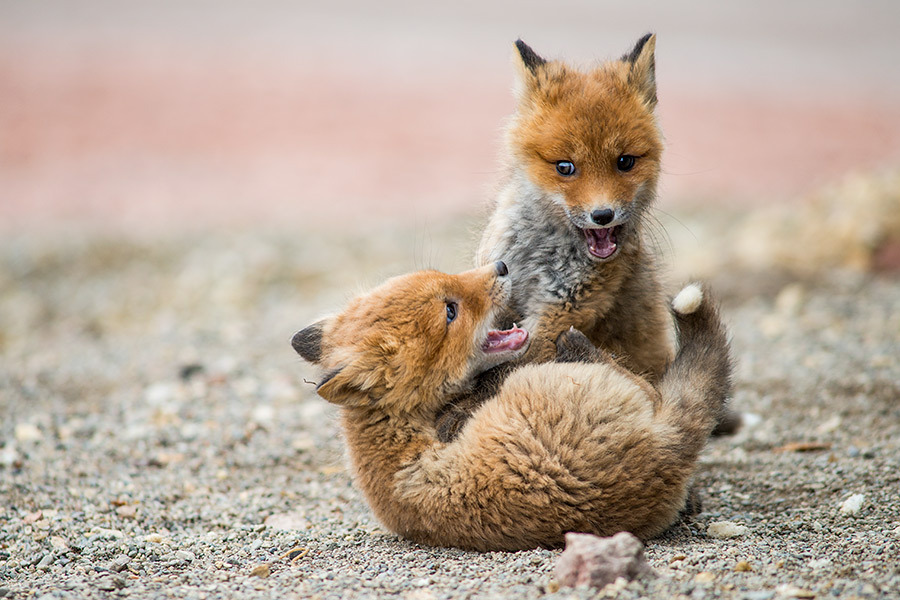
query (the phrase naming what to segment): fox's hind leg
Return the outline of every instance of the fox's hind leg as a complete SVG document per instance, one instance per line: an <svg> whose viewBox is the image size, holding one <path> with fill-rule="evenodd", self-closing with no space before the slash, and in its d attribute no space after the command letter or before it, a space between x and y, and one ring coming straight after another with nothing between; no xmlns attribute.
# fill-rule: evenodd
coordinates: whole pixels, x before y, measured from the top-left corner
<svg viewBox="0 0 900 600"><path fill-rule="evenodd" d="M610 362L612 359L607 353L599 349L581 332L574 328L570 328L559 335L556 340L556 355L555 362L562 363L589 363Z"/></svg>
<svg viewBox="0 0 900 600"><path fill-rule="evenodd" d="M556 340L557 353L555 363L603 363L612 367L624 377L628 378L637 386L641 388L654 403L654 407L658 407L660 400L659 392L644 378L639 376L617 362L614 357L604 350L595 346L583 333L572 327L558 336Z"/></svg>
<svg viewBox="0 0 900 600"><path fill-rule="evenodd" d="M709 290L695 284L685 287L671 303L678 331L679 348L675 358L664 374L659 386L664 401L659 416L665 422L680 429L684 436L685 447L690 447L699 452L716 424L720 421L726 401L731 396L733 368L727 334L714 301L710 298Z"/></svg>
<svg viewBox="0 0 900 600"><path fill-rule="evenodd" d="M718 373L710 379L720 383L716 395L726 398L731 394L731 366L730 358L724 359L728 354L728 346L720 320L714 306L702 299L702 294L707 291L698 288L700 296L700 304L693 311L689 305L690 295L683 293L691 290L692 286L688 286L673 301L673 309L682 337L698 336L700 343L693 341L693 345L708 348L718 348ZM732 435L739 429L742 421L740 413L731 408L723 401L716 424L711 433L714 436ZM703 353L708 360L710 353ZM717 326L710 326L709 322L714 322ZM702 314L695 315L695 310Z"/></svg>

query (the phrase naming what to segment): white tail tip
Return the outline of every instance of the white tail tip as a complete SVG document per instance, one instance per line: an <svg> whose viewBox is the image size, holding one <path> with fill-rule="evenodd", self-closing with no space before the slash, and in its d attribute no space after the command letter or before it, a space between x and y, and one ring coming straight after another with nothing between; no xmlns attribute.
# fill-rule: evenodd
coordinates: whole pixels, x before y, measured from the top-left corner
<svg viewBox="0 0 900 600"><path fill-rule="evenodd" d="M703 301L703 295L702 288L697 284L690 284L686 286L677 294L672 303L672 307L677 313L685 315L691 314L697 310Z"/></svg>

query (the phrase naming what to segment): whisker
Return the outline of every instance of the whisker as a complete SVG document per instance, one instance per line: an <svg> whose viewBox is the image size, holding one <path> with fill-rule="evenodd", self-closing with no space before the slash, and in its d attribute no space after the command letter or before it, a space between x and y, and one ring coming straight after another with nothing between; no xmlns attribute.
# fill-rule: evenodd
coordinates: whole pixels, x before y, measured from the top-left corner
<svg viewBox="0 0 900 600"><path fill-rule="evenodd" d="M691 228L687 226L684 222L679 219L673 214L658 208L654 206L654 210L666 216L675 222L679 225L694 238L694 240L698 242L700 241L698 237Z"/></svg>

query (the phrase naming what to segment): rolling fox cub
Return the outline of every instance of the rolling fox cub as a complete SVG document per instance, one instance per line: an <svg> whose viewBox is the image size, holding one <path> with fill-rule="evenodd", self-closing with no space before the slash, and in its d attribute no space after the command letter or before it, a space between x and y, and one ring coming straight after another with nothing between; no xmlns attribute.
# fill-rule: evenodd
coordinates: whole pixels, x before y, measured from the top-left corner
<svg viewBox="0 0 900 600"><path fill-rule="evenodd" d="M497 323L502 328L518 322L533 333L530 348L517 363L544 362L554 358L556 336L572 327L584 333L592 343L613 355L623 366L656 383L675 353L672 324L653 255L645 236L645 225L656 196L663 142L656 118L655 36L647 34L626 55L585 72L540 57L521 40L516 42L516 93L518 107L506 130L506 177L476 253L476 266L503 260L508 264L513 285L510 306ZM458 397L440 413L437 424L442 440L452 439L464 421L507 375L511 366L487 374L477 392ZM739 414L726 411L716 433L731 433L741 424Z"/></svg>
<svg viewBox="0 0 900 600"><path fill-rule="evenodd" d="M656 387L617 364L574 329L559 335L556 362L524 365L511 373L495 394L475 412L452 443L438 441L434 416L450 397L471 386L478 373L524 354L531 338L525 329L494 330L491 326L511 296L506 266L500 262L457 275L426 271L395 278L354 301L339 315L318 322L294 334L291 345L304 358L320 366L323 373L316 392L342 409L342 422L355 480L380 522L397 534L419 543L487 551L559 546L569 530L607 535L626 530L647 539L669 528L683 507L696 459L718 417L731 382L728 343L713 302L698 286L687 287L673 302L681 347Z"/></svg>

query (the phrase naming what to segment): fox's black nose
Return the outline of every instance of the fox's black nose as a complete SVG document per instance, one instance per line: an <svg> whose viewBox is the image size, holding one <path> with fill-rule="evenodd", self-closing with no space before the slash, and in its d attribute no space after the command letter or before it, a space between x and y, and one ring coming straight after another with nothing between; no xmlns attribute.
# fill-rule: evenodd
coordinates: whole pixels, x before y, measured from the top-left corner
<svg viewBox="0 0 900 600"><path fill-rule="evenodd" d="M498 276L506 276L508 273L508 269L506 264L502 260L496 262L495 265L496 271Z"/></svg>
<svg viewBox="0 0 900 600"><path fill-rule="evenodd" d="M603 226L609 224L614 218L614 214L613 210L608 208L602 209L596 209L591 212L591 219L595 224Z"/></svg>

